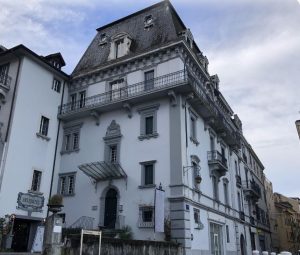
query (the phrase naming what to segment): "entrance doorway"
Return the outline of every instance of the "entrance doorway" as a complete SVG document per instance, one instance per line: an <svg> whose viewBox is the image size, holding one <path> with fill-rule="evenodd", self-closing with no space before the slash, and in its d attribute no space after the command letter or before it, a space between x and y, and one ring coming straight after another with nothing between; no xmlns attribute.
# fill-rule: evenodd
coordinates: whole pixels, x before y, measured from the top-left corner
<svg viewBox="0 0 300 255"><path fill-rule="evenodd" d="M28 249L28 243L30 232L30 221L22 219L16 219L14 220L13 233L13 237L12 244L11 248L16 252L26 252Z"/></svg>
<svg viewBox="0 0 300 255"><path fill-rule="evenodd" d="M104 227L112 229L114 229L116 226L117 212L117 191L114 189L112 188L107 191L105 199L105 204L104 223Z"/></svg>

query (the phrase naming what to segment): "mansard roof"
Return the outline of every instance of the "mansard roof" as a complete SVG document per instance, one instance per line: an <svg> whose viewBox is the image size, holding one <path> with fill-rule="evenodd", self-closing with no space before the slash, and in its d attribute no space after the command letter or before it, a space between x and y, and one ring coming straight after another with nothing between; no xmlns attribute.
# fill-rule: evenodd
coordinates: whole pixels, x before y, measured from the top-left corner
<svg viewBox="0 0 300 255"><path fill-rule="evenodd" d="M184 24L180 18L172 5L168 0L165 0L156 4L137 12L123 18L101 27L97 29L97 33L93 40L77 65L72 74L73 77L78 77L108 64L111 64L138 54L167 45L180 39L181 34L186 28ZM108 61L108 58L110 50L110 43L113 37L121 33L127 33L133 41L130 47L130 53L120 58ZM151 15L153 19L153 25L147 29L144 25L145 18ZM104 35L107 39L107 43L102 44L101 39ZM194 50L199 51L195 44Z"/></svg>

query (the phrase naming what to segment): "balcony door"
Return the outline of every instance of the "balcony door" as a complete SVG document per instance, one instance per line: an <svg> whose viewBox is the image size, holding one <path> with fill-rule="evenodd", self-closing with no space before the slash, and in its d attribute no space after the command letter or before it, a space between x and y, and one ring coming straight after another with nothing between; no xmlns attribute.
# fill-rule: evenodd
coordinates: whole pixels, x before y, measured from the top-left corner
<svg viewBox="0 0 300 255"><path fill-rule="evenodd" d="M145 86L145 90L149 90L154 88L154 70L150 70L152 71L148 71L144 73Z"/></svg>
<svg viewBox="0 0 300 255"><path fill-rule="evenodd" d="M105 205L104 222L104 226L107 228L113 229L116 227L117 213L117 192L116 190L111 188L107 191L105 199Z"/></svg>

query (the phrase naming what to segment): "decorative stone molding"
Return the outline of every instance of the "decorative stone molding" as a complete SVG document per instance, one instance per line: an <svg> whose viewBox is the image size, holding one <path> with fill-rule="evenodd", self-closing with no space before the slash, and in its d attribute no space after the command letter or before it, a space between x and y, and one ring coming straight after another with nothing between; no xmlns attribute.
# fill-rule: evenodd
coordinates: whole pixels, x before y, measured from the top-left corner
<svg viewBox="0 0 300 255"><path fill-rule="evenodd" d="M125 103L124 102L123 107L127 113L129 118L132 118L132 108L130 104L129 103Z"/></svg>
<svg viewBox="0 0 300 255"><path fill-rule="evenodd" d="M169 90L171 91L168 91L168 95L170 99L171 106L175 107L176 105L177 107L177 98L175 92L173 90Z"/></svg>
<svg viewBox="0 0 300 255"><path fill-rule="evenodd" d="M96 125L99 126L100 122L100 115L97 111L93 111L89 114L95 119L96 123Z"/></svg>

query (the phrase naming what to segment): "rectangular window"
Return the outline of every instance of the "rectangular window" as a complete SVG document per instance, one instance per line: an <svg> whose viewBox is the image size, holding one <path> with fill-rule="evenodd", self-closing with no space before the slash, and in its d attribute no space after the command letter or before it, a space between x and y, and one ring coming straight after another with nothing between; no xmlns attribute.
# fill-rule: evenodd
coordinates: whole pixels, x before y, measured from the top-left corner
<svg viewBox="0 0 300 255"><path fill-rule="evenodd" d="M195 208L194 209L194 221L196 225L199 225L200 223L200 210Z"/></svg>
<svg viewBox="0 0 300 255"><path fill-rule="evenodd" d="M223 182L224 194L224 199L225 205L229 205L229 201L228 190L228 183L227 182Z"/></svg>
<svg viewBox="0 0 300 255"><path fill-rule="evenodd" d="M41 118L40 127L39 134L44 135L42 136L47 136L48 134L49 123L49 119L43 116Z"/></svg>
<svg viewBox="0 0 300 255"><path fill-rule="evenodd" d="M72 110L76 109L77 94L75 93L70 95L71 109Z"/></svg>
<svg viewBox="0 0 300 255"><path fill-rule="evenodd" d="M213 190L213 196L215 200L219 201L219 197L218 186L218 181L216 177L214 176L212 176Z"/></svg>
<svg viewBox="0 0 300 255"><path fill-rule="evenodd" d="M58 80L54 78L53 80L52 89L57 92L60 93L61 87L61 82Z"/></svg>
<svg viewBox="0 0 300 255"><path fill-rule="evenodd" d="M210 223L210 236L211 250L211 254L214 255L219 255L223 254L223 248L222 250L223 245L222 242L223 238L222 237L222 226L214 223Z"/></svg>
<svg viewBox="0 0 300 255"><path fill-rule="evenodd" d="M210 150L212 151L216 150L215 149L214 137L210 136Z"/></svg>
<svg viewBox="0 0 300 255"><path fill-rule="evenodd" d="M237 193L238 205L238 210L241 211L242 210L241 203L241 197L239 192Z"/></svg>
<svg viewBox="0 0 300 255"><path fill-rule="evenodd" d="M145 165L144 168L145 181L144 182L145 185L149 185L154 184L153 175L153 164L148 164L150 165Z"/></svg>
<svg viewBox="0 0 300 255"><path fill-rule="evenodd" d="M75 175L76 173L72 172L74 173L61 174L59 178L59 194L64 195L74 195L75 193Z"/></svg>
<svg viewBox="0 0 300 255"><path fill-rule="evenodd" d="M146 117L145 118L145 134L148 135L153 134L153 124L154 124L153 120L153 116L148 116Z"/></svg>
<svg viewBox="0 0 300 255"><path fill-rule="evenodd" d="M121 88L124 87L124 79L120 79L116 80L110 83L111 98L110 99L112 100L121 98L122 94L122 92Z"/></svg>
<svg viewBox="0 0 300 255"><path fill-rule="evenodd" d="M124 56L125 52L124 51L124 40L123 38L121 39L116 41L115 44L115 48L116 58L118 58Z"/></svg>
<svg viewBox="0 0 300 255"><path fill-rule="evenodd" d="M76 124L70 125L66 125L64 128L64 137L62 149L61 153L64 154L64 153L77 151L79 150L80 134L80 129L82 125L82 123L78 123Z"/></svg>
<svg viewBox="0 0 300 255"><path fill-rule="evenodd" d="M77 150L79 147L79 133L73 133L73 150Z"/></svg>
<svg viewBox="0 0 300 255"><path fill-rule="evenodd" d="M65 135L65 151L69 151L70 149L70 139L71 135L69 134L67 135Z"/></svg>
<svg viewBox="0 0 300 255"><path fill-rule="evenodd" d="M139 207L139 227L142 228L152 228L154 225L154 207L152 206L143 206Z"/></svg>
<svg viewBox="0 0 300 255"><path fill-rule="evenodd" d="M227 243L230 243L230 238L229 231L229 227L230 226L226 225L226 237Z"/></svg>
<svg viewBox="0 0 300 255"><path fill-rule="evenodd" d="M32 180L31 191L39 191L40 189L41 180L42 172L37 170L34 170Z"/></svg>
<svg viewBox="0 0 300 255"><path fill-rule="evenodd" d="M191 109L189 110L190 114L190 139L194 144L198 145L200 143L197 140L197 117Z"/></svg>
<svg viewBox="0 0 300 255"><path fill-rule="evenodd" d="M145 86L145 90L148 90L154 88L154 70L150 70L152 71L148 71L144 73Z"/></svg>
<svg viewBox="0 0 300 255"><path fill-rule="evenodd" d="M113 145L111 146L110 147L110 162L112 163L116 163L117 161L117 145Z"/></svg>
<svg viewBox="0 0 300 255"><path fill-rule="evenodd" d="M85 106L86 92L87 91L83 91L79 93L79 107L82 108Z"/></svg>
<svg viewBox="0 0 300 255"><path fill-rule="evenodd" d="M10 78L8 76L9 64L3 64L5 65L0 65L0 83L5 84L3 85L8 85L9 87L10 83Z"/></svg>

